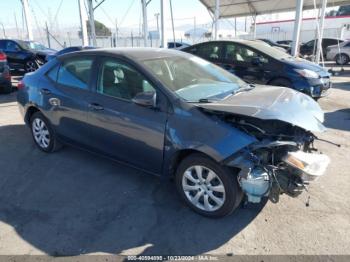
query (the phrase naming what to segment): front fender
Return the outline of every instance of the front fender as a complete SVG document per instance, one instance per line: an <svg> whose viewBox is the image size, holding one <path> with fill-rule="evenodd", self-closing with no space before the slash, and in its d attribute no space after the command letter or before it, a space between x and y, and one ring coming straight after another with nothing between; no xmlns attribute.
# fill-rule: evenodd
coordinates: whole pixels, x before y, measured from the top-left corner
<svg viewBox="0 0 350 262"><path fill-rule="evenodd" d="M221 162L236 152L249 145L257 141L256 138L245 133L232 126L215 116L205 114L196 108L192 108L191 110L185 110L177 109L174 113L169 116L166 128L164 158L164 167L170 167L172 159L179 151L186 150L192 150L203 153L218 162ZM168 171L163 168L164 172Z"/></svg>

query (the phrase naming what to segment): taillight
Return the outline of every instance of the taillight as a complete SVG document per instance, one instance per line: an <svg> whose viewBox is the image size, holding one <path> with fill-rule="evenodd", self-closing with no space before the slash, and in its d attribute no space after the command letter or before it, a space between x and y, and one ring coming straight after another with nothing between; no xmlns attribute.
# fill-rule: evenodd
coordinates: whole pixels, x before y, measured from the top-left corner
<svg viewBox="0 0 350 262"><path fill-rule="evenodd" d="M7 57L4 53L0 52L0 61L6 61L7 59Z"/></svg>
<svg viewBox="0 0 350 262"><path fill-rule="evenodd" d="M23 89L25 86L24 82L22 80L18 82L17 87L18 90Z"/></svg>

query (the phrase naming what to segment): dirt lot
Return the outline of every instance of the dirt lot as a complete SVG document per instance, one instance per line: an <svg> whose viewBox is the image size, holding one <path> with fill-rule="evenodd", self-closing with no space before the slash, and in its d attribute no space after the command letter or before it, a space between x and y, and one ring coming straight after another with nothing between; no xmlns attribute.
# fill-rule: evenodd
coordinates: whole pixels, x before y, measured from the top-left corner
<svg viewBox="0 0 350 262"><path fill-rule="evenodd" d="M38 254L69 255L100 253L125 254L183 254L192 255L206 253L215 255L226 254L350 254L350 77L341 76L333 77L334 87L329 97L320 100L320 104L325 111L325 125L330 129L319 137L341 144L340 148L321 142L315 144L332 159L327 175L318 180L310 189L311 198L309 207L305 206L306 193L294 200L283 195L278 205L269 202L258 205L251 205L226 218L216 220L204 218L192 212L179 201L172 182L166 182L97 156L68 147L54 154L46 154L40 151L34 146L28 129L24 124L19 114L15 100L15 93L8 95L0 95L0 255Z"/></svg>

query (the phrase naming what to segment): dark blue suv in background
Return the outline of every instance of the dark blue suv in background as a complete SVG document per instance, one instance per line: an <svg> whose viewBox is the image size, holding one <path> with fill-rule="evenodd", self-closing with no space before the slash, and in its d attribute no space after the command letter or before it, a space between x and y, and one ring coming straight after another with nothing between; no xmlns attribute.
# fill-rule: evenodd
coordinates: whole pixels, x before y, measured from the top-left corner
<svg viewBox="0 0 350 262"><path fill-rule="evenodd" d="M249 83L289 87L307 94L316 99L326 95L331 86L330 75L325 69L315 64L300 58L295 58L286 53L258 41L244 40L237 40L233 41L213 41L201 43L182 49L183 51L194 54L220 66L243 79Z"/></svg>

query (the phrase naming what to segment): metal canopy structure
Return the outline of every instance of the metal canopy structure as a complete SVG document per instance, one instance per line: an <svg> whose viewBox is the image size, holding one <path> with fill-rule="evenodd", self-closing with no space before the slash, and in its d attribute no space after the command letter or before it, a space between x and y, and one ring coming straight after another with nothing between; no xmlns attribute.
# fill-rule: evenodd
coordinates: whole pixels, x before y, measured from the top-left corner
<svg viewBox="0 0 350 262"><path fill-rule="evenodd" d="M220 0L219 13L219 17L221 18L240 17L245 16L267 14L283 12L288 11L295 11L297 4L297 0ZM215 14L216 0L198 0L213 14ZM303 10L307 10L314 9L314 0L303 0ZM349 0L333 0L329 1L335 6L340 5L345 5L349 4ZM321 7L322 1L316 0L316 7L319 8Z"/></svg>

